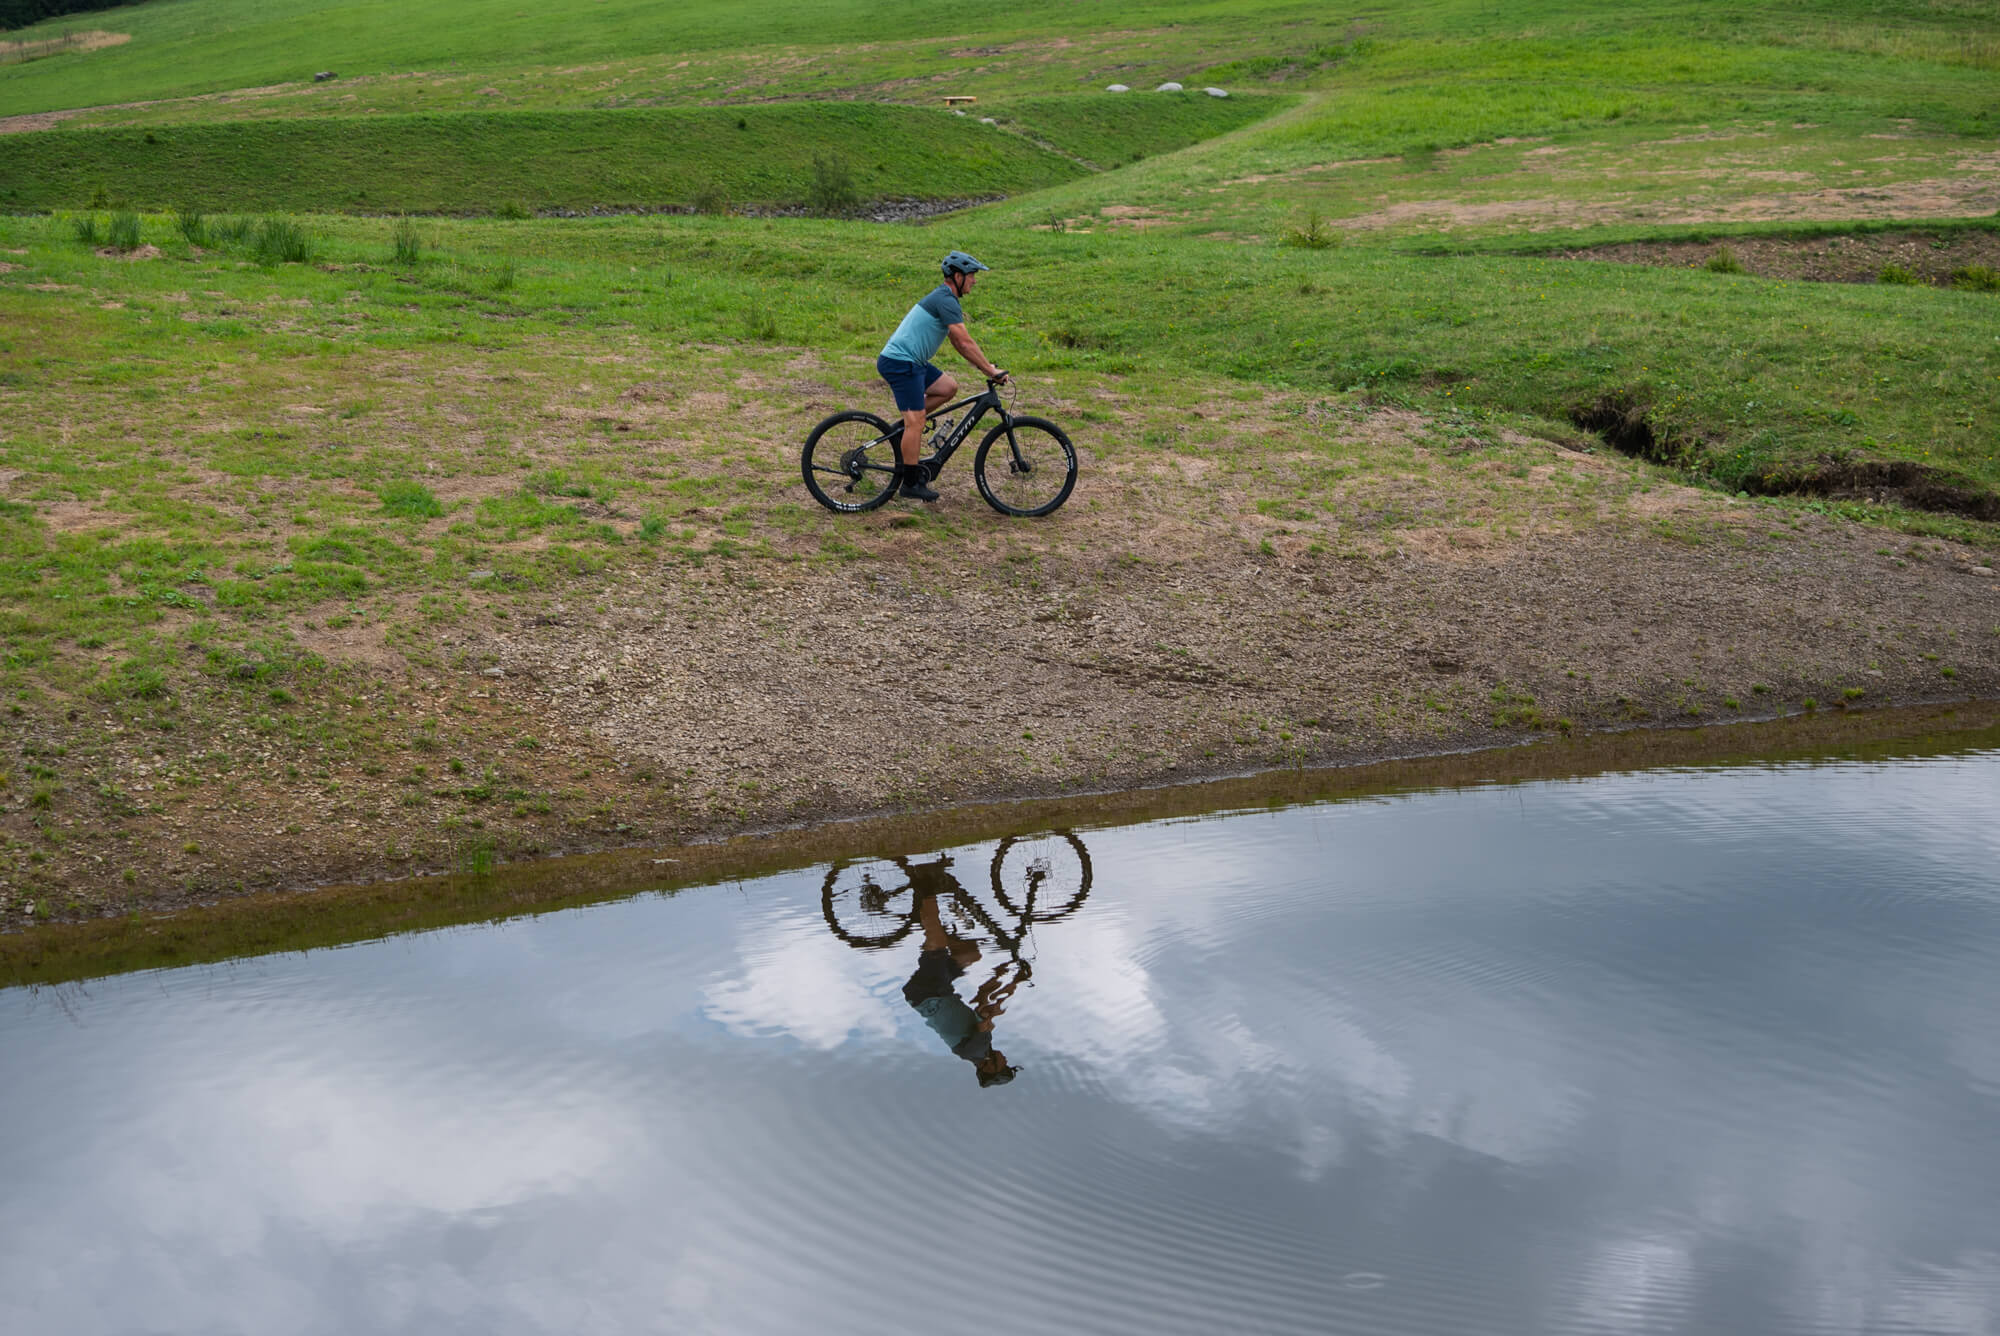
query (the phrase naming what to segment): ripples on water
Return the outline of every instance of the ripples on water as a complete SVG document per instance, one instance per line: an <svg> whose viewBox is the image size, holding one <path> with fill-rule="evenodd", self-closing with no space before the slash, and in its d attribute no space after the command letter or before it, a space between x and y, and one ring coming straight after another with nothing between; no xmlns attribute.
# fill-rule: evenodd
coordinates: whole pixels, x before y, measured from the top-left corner
<svg viewBox="0 0 2000 1336"><path fill-rule="evenodd" d="M2000 1329L2000 754L1884 764L1652 773L1240 814L955 849L939 859L859 863L356 946L0 997L0 1328L10 1332L724 1332L1985 1333ZM947 1045L974 1006L993 1022L960 1051L1019 1076L989 1088ZM931 945L980 948L955 980L918 966Z"/></svg>

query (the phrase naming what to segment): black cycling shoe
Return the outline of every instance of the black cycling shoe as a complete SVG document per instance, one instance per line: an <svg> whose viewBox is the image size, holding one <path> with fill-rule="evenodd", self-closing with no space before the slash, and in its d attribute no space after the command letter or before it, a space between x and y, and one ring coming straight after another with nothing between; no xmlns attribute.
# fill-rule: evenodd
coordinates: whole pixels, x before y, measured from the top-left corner
<svg viewBox="0 0 2000 1336"><path fill-rule="evenodd" d="M928 485L925 471L922 465L905 465L903 469L899 496L906 499L914 499L929 502L936 502L940 495L936 490Z"/></svg>

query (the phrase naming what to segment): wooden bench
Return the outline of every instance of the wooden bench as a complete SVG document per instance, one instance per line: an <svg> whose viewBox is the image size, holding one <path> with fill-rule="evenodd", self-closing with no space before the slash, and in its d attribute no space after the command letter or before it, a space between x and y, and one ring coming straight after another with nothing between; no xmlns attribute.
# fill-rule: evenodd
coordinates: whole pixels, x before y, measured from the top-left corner
<svg viewBox="0 0 2000 1336"><path fill-rule="evenodd" d="M942 99L946 106L957 106L963 104L971 104L976 102L976 97L968 95L945 95Z"/></svg>

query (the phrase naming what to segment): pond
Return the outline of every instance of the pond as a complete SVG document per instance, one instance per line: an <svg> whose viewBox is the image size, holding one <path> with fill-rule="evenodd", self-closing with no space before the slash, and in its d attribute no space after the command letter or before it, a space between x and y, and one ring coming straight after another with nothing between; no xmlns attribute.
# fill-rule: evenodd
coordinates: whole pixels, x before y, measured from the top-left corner
<svg viewBox="0 0 2000 1336"><path fill-rule="evenodd" d="M2000 750L1874 762L1659 770L1258 810L968 844L923 857L852 862L328 949L0 994L0 1329L18 1333L715 1332L1994 1333L2000 1311Z"/></svg>

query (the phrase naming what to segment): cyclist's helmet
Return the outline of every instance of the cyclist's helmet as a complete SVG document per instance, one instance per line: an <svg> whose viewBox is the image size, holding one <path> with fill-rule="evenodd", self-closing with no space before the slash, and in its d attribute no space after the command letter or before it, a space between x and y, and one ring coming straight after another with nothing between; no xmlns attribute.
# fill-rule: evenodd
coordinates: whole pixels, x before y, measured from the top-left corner
<svg viewBox="0 0 2000 1336"><path fill-rule="evenodd" d="M945 256L941 264L942 273L947 277L959 274L968 274L978 271L986 271L990 268L965 252L954 250Z"/></svg>

